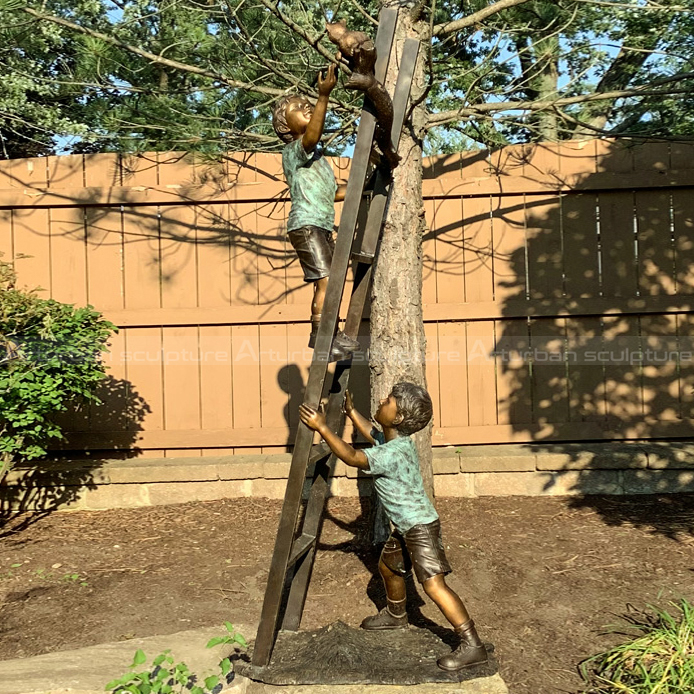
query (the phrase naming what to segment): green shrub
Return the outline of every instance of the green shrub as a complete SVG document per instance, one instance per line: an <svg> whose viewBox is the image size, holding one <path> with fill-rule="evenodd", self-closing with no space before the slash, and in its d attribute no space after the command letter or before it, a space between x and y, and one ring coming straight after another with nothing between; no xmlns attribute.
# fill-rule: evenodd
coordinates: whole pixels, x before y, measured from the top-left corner
<svg viewBox="0 0 694 694"><path fill-rule="evenodd" d="M628 625L612 632L628 636L629 640L606 651L591 657L581 663L581 673L589 685L584 694L681 694L694 691L694 607L683 598L679 603L669 603L675 614L650 606L644 611L633 610L625 616Z"/></svg>
<svg viewBox="0 0 694 694"><path fill-rule="evenodd" d="M44 456L50 439L64 439L61 426L52 420L55 414L66 411L69 405L86 401L100 402L94 392L106 374L101 358L102 352L107 351L106 342L116 328L90 306L79 308L49 299L40 298L36 290L22 290L15 288L16 276L12 266L0 261L0 482L15 462L33 460Z"/></svg>
<svg viewBox="0 0 694 694"><path fill-rule="evenodd" d="M169 649L154 658L149 668L140 672L134 672L135 668L145 664L147 657L142 650L138 648L128 672L119 678L113 680L106 685L105 689L113 694L219 694L225 683L230 683L234 676L230 657L226 657L220 661L216 672L203 676L191 671L184 662L176 662ZM226 645L246 647L246 642L243 636L235 631L234 626L229 622L225 622L226 634L212 638L207 644L207 649L220 645Z"/></svg>

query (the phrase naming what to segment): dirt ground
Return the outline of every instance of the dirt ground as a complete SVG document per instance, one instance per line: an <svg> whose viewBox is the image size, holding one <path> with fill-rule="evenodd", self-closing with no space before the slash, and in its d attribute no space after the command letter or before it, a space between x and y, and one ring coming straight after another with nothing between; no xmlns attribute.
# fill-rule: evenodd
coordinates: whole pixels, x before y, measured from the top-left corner
<svg viewBox="0 0 694 694"><path fill-rule="evenodd" d="M694 496L681 495L656 497L522 498L438 499L446 549L455 571L448 581L465 600L483 638L494 643L503 676L512 694L546 694L581 690L576 663L618 640L603 628L616 623L629 604L639 607L684 597L694 601ZM169 633L200 626L222 625L224 620L239 623L258 622L281 503L253 498L127 510L57 513L41 518L21 517L10 520L0 532L0 659L17 658L111 641ZM354 626L385 603L379 580L375 577L377 553L363 544L364 515L357 499L332 499L329 505L301 628L315 629L338 619ZM413 593L410 602L411 621L421 626L446 624L434 606Z"/></svg>

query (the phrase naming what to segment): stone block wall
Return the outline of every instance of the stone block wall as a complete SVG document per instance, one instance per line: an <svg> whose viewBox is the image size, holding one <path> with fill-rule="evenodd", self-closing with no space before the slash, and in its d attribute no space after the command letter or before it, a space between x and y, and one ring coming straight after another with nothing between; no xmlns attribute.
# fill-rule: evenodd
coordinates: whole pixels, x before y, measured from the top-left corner
<svg viewBox="0 0 694 694"><path fill-rule="evenodd" d="M694 492L694 443L684 442L644 443L489 445L434 449L434 484L436 497L637 494ZM123 508L241 497L283 499L292 456L286 455L245 455L193 458L106 460L84 459L56 462L12 470L0 490L0 505L6 510ZM337 461L331 483L331 495L346 497L371 494L371 480L357 470Z"/></svg>

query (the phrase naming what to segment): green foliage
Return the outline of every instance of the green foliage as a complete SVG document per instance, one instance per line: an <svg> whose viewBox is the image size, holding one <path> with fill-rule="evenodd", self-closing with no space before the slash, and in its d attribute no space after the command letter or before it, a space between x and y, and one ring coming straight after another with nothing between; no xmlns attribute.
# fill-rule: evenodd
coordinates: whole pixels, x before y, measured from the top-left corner
<svg viewBox="0 0 694 694"><path fill-rule="evenodd" d="M76 308L53 300L39 298L37 291L17 290L13 268L0 260L0 456L0 480L18 460L30 461L44 456L50 439L64 439L61 426L52 419L57 413L65 411L76 402L100 402L95 392L105 375L105 367L101 360L108 339L116 328L91 307Z"/></svg>
<svg viewBox="0 0 694 694"><path fill-rule="evenodd" d="M684 598L677 603L669 603L673 613L649 605L648 611L633 611L626 616L628 623L626 630L615 629L614 632L629 637L627 641L604 652L591 657L581 663L581 673L589 685L584 694L681 694L694 691L694 606Z"/></svg>
<svg viewBox="0 0 694 694"><path fill-rule="evenodd" d="M145 663L147 658L142 650L138 648L128 672L121 677L113 680L106 685L105 690L116 694L217 694L222 688L224 682L230 682L233 678L230 658L227 657L220 661L217 673L211 674L200 680L200 676L192 672L184 662L176 662L169 649L163 652L153 659L149 669L139 672L133 671ZM247 644L243 636L237 633L231 623L225 622L227 634L211 639L207 645L207 649L222 644L234 645L238 644L245 648Z"/></svg>
<svg viewBox="0 0 694 694"><path fill-rule="evenodd" d="M123 151L184 150L215 154L230 150L276 150L281 147L270 126L270 107L279 94L297 90L315 97L316 74L336 49L325 37L324 22L335 13L352 28L373 34L376 26L366 17L376 17L382 3L372 0L353 2L306 0L275 3L239 0L59 0L0 0L0 117L8 124L0 127L0 156L20 156L36 149L51 150L54 136L72 136L72 151ZM449 152L476 145L494 146L540 139L558 140L589 136L694 137L694 89L689 56L694 48L694 15L681 0L588 2L575 0L530 0L457 30L435 30L492 5L488 0L439 0L435 3L416 3L410 14L422 39L427 89L422 99L431 122L427 124L426 153ZM338 152L353 141L361 94L337 89L330 109L328 128L336 130L333 151ZM580 102L595 93L613 93L651 85L673 93ZM74 23L84 31L28 16L25 7ZM521 105L577 97L580 101L534 111ZM182 69L130 51L126 45L189 67ZM682 74L675 82L660 82ZM96 35L100 31L114 42Z"/></svg>

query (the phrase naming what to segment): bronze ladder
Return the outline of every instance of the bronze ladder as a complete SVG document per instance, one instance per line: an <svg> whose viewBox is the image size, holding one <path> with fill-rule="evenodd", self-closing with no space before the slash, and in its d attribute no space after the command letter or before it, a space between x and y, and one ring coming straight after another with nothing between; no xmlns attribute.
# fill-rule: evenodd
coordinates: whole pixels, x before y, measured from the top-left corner
<svg viewBox="0 0 694 694"><path fill-rule="evenodd" d="M297 432L288 480L259 625L252 656L252 666L263 668L269 664L281 619L283 630L295 631L299 628L314 561L323 510L335 459L325 443L313 446L313 432L301 423ZM353 262L354 282L344 330L350 337L357 338L371 282L371 269L382 225L391 182L390 175L377 170L373 179L373 195L366 214L367 203L363 193L375 129L375 119L371 105L367 101L362 112L323 310L323 318L318 332L304 400L315 407L320 402L328 367L328 356L336 324L350 258ZM419 45L416 39L407 39L404 46L393 100L394 112L392 139L397 148L408 101ZM351 370L351 358L336 365L326 409L327 424L334 431L342 432L344 425L342 405ZM382 11L376 40L377 58L375 73L380 82L384 79L395 29L397 10L387 9ZM296 531L307 470L310 464L315 465L301 531Z"/></svg>

